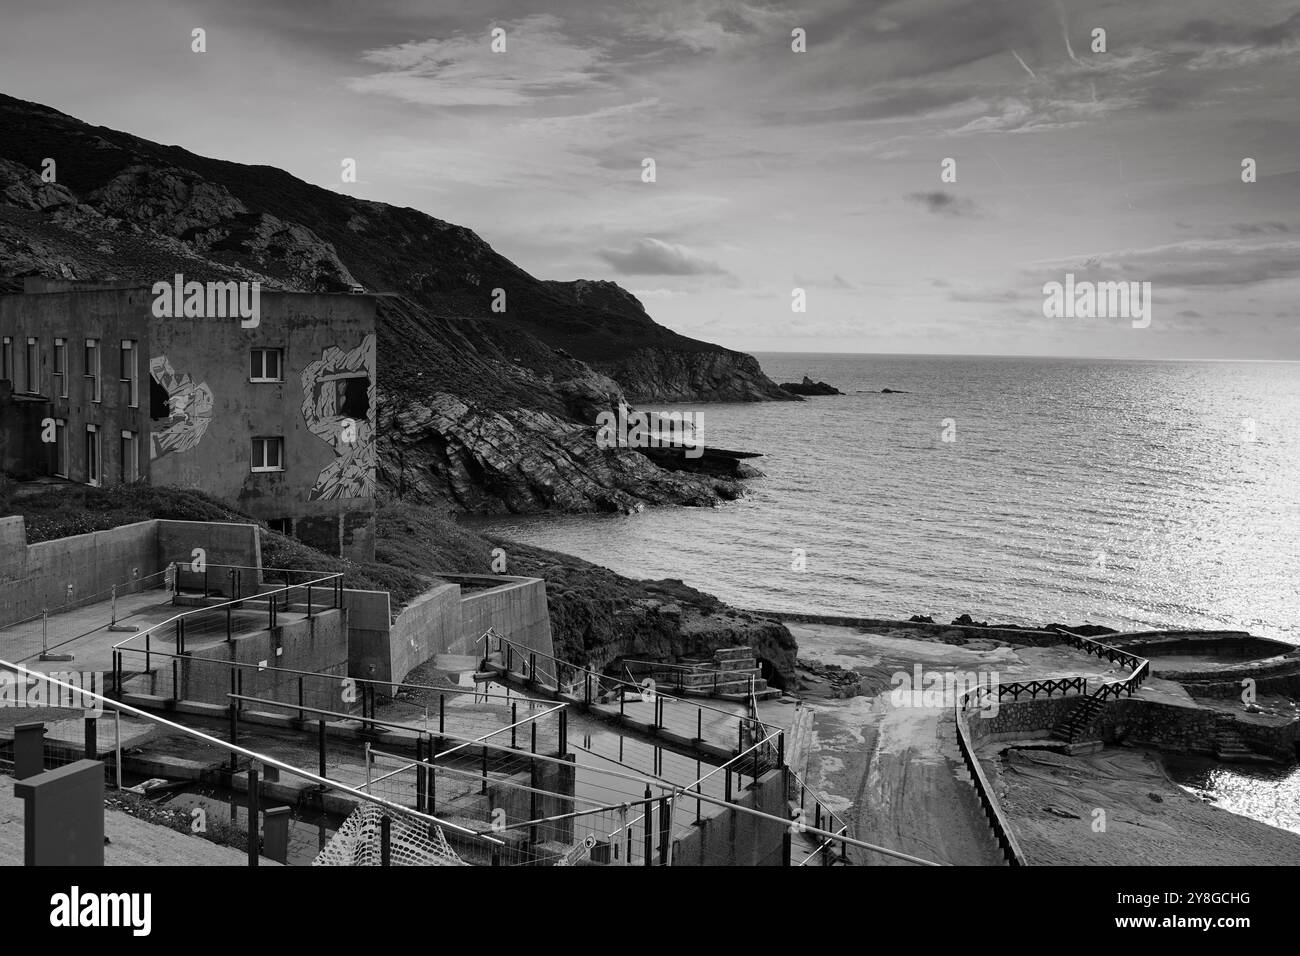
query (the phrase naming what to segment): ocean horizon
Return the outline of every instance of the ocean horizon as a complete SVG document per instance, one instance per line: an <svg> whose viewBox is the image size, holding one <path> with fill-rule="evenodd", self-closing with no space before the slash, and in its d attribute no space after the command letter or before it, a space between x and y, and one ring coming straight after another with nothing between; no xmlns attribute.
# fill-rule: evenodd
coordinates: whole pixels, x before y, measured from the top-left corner
<svg viewBox="0 0 1300 956"><path fill-rule="evenodd" d="M1179 627L1238 629L1300 645L1293 609L1300 557L1288 530L1298 522L1300 461L1300 369L1295 362L1198 361L1022 357L754 353L775 381L824 380L847 394L797 402L637 406L652 411L695 411L705 445L759 452L763 477L749 481L747 497L715 508L654 508L641 513L496 517L469 522L511 539L576 555L634 578L677 578L740 607L812 614L902 618L921 613L943 623L963 613L994 624L1096 623L1124 630Z"/></svg>

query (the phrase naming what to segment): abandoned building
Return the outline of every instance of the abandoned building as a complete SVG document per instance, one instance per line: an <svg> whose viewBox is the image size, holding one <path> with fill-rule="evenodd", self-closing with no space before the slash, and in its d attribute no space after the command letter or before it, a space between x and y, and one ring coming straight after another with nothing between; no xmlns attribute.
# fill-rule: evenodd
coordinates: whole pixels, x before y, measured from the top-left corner
<svg viewBox="0 0 1300 956"><path fill-rule="evenodd" d="M205 491L323 551L358 559L374 559L376 376L375 302L368 296L254 291L254 315L238 310L234 287L250 283L212 283L175 311L149 284L28 280L22 293L0 297L0 468L19 478L53 477L99 486L139 482Z"/></svg>

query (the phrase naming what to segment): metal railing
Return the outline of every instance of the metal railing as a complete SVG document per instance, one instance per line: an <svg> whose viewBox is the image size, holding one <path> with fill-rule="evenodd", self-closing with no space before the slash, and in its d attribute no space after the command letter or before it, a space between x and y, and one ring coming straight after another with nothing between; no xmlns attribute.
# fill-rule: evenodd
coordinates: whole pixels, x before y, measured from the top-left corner
<svg viewBox="0 0 1300 956"><path fill-rule="evenodd" d="M0 660L0 668L46 681L71 693L79 694L118 714L130 715L156 727L180 734L186 739L215 747L229 755L232 775L237 768L240 757L249 762L248 805L248 865L257 865L259 854L260 781L258 767L269 767L316 785L321 792L332 791L345 796L358 805L370 805L378 808L387 816L401 818L457 834L463 839L479 842L490 847L501 846L500 840L430 814L368 793L362 789L295 766L283 760L219 738L93 691L51 679L48 675L30 670L18 664ZM98 759L93 718L86 718L86 758Z"/></svg>

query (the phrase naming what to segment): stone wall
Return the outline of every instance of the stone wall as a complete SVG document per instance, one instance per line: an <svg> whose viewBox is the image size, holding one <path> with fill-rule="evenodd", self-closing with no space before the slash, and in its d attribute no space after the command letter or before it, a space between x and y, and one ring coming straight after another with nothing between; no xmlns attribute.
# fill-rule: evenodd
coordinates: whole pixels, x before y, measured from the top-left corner
<svg viewBox="0 0 1300 956"><path fill-rule="evenodd" d="M1060 720L1081 703L1082 698L1078 695L1052 697L1024 698L1018 701L1005 700L999 703L996 715L987 717L981 715L981 710L967 711L967 724L972 744L978 747L982 743L990 740L1032 737L1050 732Z"/></svg>

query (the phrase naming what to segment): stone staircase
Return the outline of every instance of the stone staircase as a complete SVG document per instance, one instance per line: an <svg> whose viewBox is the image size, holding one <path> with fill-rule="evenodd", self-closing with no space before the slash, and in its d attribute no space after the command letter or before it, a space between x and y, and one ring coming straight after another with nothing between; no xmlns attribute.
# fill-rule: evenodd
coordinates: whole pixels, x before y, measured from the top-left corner
<svg viewBox="0 0 1300 956"><path fill-rule="evenodd" d="M1213 750L1217 759L1234 762L1253 762L1267 759L1255 753L1235 728L1236 721L1231 715L1220 714L1216 716L1213 741Z"/></svg>
<svg viewBox="0 0 1300 956"><path fill-rule="evenodd" d="M1096 737L1090 732L1103 707L1102 700L1093 694L1083 698L1052 730L1053 737L1064 742L1072 748L1077 745L1096 741Z"/></svg>
<svg viewBox="0 0 1300 956"><path fill-rule="evenodd" d="M755 697L760 700L779 697L781 691L768 687L750 647L732 647L715 650L713 659L708 661L686 661L674 667L656 668L650 673L657 685L666 692L744 701L748 699L752 677Z"/></svg>

